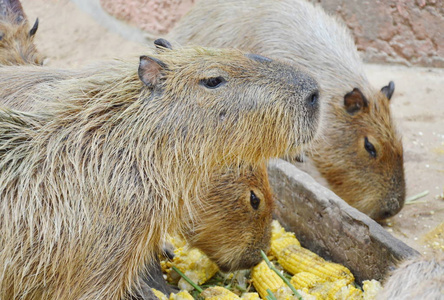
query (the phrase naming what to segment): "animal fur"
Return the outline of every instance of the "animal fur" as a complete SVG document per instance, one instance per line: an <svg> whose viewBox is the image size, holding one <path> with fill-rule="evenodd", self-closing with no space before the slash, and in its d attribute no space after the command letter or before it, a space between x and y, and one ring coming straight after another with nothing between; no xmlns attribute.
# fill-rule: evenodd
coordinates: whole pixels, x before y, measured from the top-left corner
<svg viewBox="0 0 444 300"><path fill-rule="evenodd" d="M438 300L444 298L444 254L440 253L434 254L436 255L431 254L420 256L404 261L400 265L392 274L384 285L382 292L377 297L377 299L386 300L412 300L416 299L431 300Z"/></svg>
<svg viewBox="0 0 444 300"><path fill-rule="evenodd" d="M121 299L137 288L140 271L158 253L165 233L181 232L226 270L244 267L242 260L258 261L250 256L267 247L271 204L264 164L268 158L282 155L287 151L309 141L315 135L319 110L306 101L318 90L315 82L308 76L280 63L248 57L237 50L192 49L168 50L142 58L138 74L135 63L109 62L99 68L68 72L67 78L38 84L31 99L41 104L31 114L4 109L0 114L0 261L0 299ZM215 226L212 215L206 215L205 211L231 211L234 205L243 217L247 213L257 216L227 224L234 230L225 229L232 239L218 251L202 241L208 238L202 222ZM27 73L50 74L51 68L13 67L26 87ZM219 88L208 89L201 85L201 79L223 76L227 82ZM252 212L248 205L249 194L253 189L263 196L259 209ZM255 226L241 234L233 227L249 225L252 220ZM227 167L241 166L227 173ZM228 187L231 182L235 192Z"/></svg>
<svg viewBox="0 0 444 300"><path fill-rule="evenodd" d="M352 38L346 27L336 19L326 14L320 6L316 6L303 0L268 0L259 2L254 0L230 0L221 2L217 0L205 0L197 3L178 23L167 37L173 42L215 47L233 47L285 61L304 68L316 78L320 86L322 98L326 109L323 130L307 154L313 161L317 169L328 182L332 190L350 204L375 219L380 220L396 214L404 205L405 189L402 143L391 116L389 102L394 86L387 86L380 91L370 85L364 72L363 65ZM365 147L365 137L377 150L374 158ZM361 93L354 96L352 101L347 101L345 97L357 87Z"/></svg>

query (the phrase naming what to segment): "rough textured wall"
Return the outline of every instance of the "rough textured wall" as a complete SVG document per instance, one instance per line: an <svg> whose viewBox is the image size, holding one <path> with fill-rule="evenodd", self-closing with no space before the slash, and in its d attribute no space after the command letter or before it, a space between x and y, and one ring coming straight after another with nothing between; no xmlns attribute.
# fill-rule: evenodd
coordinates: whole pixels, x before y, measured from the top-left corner
<svg viewBox="0 0 444 300"><path fill-rule="evenodd" d="M444 67L444 0L314 0L311 2L319 2L328 12L339 15L352 31L359 50L362 50L366 61L377 62L390 62L437 67Z"/></svg>
<svg viewBox="0 0 444 300"><path fill-rule="evenodd" d="M120 20L125 21L150 33L155 34L166 34L175 24L192 6L197 1L193 0L100 0L100 2L105 11L114 16Z"/></svg>
<svg viewBox="0 0 444 300"><path fill-rule="evenodd" d="M363 58L370 62L384 62L436 67L444 67L444 0L311 0L311 2L320 3L329 13L337 15L344 20L347 25L352 31L359 50L363 51ZM103 7L107 12L144 30L155 35L161 35L167 33L174 25L178 19L190 9L197 0L100 0Z"/></svg>

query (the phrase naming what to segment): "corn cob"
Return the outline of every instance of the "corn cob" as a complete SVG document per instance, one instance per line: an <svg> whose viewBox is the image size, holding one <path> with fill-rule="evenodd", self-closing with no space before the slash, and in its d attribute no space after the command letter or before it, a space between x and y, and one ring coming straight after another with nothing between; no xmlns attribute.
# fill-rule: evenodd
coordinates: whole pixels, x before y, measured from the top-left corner
<svg viewBox="0 0 444 300"><path fill-rule="evenodd" d="M172 293L171 294L169 300L194 300L193 296L192 296L187 292L189 291L181 291L176 294Z"/></svg>
<svg viewBox="0 0 444 300"><path fill-rule="evenodd" d="M168 300L168 298L161 292L153 288L151 288L151 289L156 297L160 300Z"/></svg>
<svg viewBox="0 0 444 300"><path fill-rule="evenodd" d="M278 263L288 272L292 274L296 274L300 272L309 272L326 281L332 281L340 279L346 279L347 283L348 284L354 281L354 278L350 271L345 267L335 263L327 262L316 254L304 248L293 245L290 245L282 250L278 256Z"/></svg>
<svg viewBox="0 0 444 300"><path fill-rule="evenodd" d="M175 266L177 268L187 276L191 280L199 285L201 285L214 276L218 269L217 265L214 263L205 255L198 249L187 249L182 247L174 250L175 256L172 262L166 262L166 265L169 267ZM178 287L182 290L186 290L190 291L194 288L182 278L178 279L175 272L171 272L171 270L167 270L167 279L171 282L175 282L178 280Z"/></svg>
<svg viewBox="0 0 444 300"><path fill-rule="evenodd" d="M280 251L291 245L300 246L300 244L293 233L289 232L286 232L284 228L275 220L273 220L272 225L272 234L270 252L272 255L276 257L280 255Z"/></svg>
<svg viewBox="0 0 444 300"><path fill-rule="evenodd" d="M361 290L356 288L352 284L347 284L345 279L341 279L333 282L325 282L319 285L314 286L313 288L309 290L309 294L315 296L319 299L336 300L359 300L363 299L363 294Z"/></svg>
<svg viewBox="0 0 444 300"><path fill-rule="evenodd" d="M260 300L259 294L257 293L243 293L241 297L242 300Z"/></svg>
<svg viewBox="0 0 444 300"><path fill-rule="evenodd" d="M241 299L241 298L232 292L225 288L220 286L216 286L205 289L201 294L201 296L206 300L228 300Z"/></svg>
<svg viewBox="0 0 444 300"><path fill-rule="evenodd" d="M364 298L362 299L367 300L375 300L377 295L382 289L381 283L379 281L375 280L365 280L367 281L363 281L363 288L364 292L363 294Z"/></svg>
<svg viewBox="0 0 444 300"><path fill-rule="evenodd" d="M306 272L302 272L295 274L291 279L291 284L297 289L303 290L304 288L309 289L313 288L313 287L322 283L326 281L323 279L312 273Z"/></svg>
<svg viewBox="0 0 444 300"><path fill-rule="evenodd" d="M270 269L264 261L263 261L254 267L251 273L251 277L255 288L258 293L259 293L260 297L264 299L268 294L266 289L270 289L274 293L281 287L285 286L284 282L274 271Z"/></svg>

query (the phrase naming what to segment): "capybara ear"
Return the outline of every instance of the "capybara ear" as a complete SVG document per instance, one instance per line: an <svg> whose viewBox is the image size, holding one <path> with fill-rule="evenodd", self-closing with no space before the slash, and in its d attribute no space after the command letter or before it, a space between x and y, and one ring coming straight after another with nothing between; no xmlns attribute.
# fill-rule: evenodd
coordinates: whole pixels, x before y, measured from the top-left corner
<svg viewBox="0 0 444 300"><path fill-rule="evenodd" d="M358 88L354 88L351 92L347 93L344 97L344 104L346 111L350 114L354 114L363 109L368 107L368 102L364 95L362 93Z"/></svg>
<svg viewBox="0 0 444 300"><path fill-rule="evenodd" d="M39 23L39 21L37 17L36 20L34 24L29 33L30 38L31 37L34 36L37 31Z"/></svg>
<svg viewBox="0 0 444 300"><path fill-rule="evenodd" d="M147 56L141 56L139 65L138 74L140 79L146 86L150 87L154 87L162 81L163 75L163 70L167 68L166 64L159 60L155 58Z"/></svg>
<svg viewBox="0 0 444 300"><path fill-rule="evenodd" d="M270 62L273 60L267 57L265 57L261 55L248 53L249 54L245 54L245 56L253 60L260 62Z"/></svg>
<svg viewBox="0 0 444 300"><path fill-rule="evenodd" d="M388 85L381 88L381 92L390 100L394 92L395 86L395 85L393 81L390 81Z"/></svg>
<svg viewBox="0 0 444 300"><path fill-rule="evenodd" d="M25 19L25 15L21 4L19 0L10 0L2 1L0 0L0 16L6 16L11 13L15 14L16 16L16 20L14 20L18 23L20 23Z"/></svg>
<svg viewBox="0 0 444 300"><path fill-rule="evenodd" d="M172 47L170 43L166 40L162 38L158 38L160 39L156 39L154 42L155 45L158 50L168 49L172 50Z"/></svg>

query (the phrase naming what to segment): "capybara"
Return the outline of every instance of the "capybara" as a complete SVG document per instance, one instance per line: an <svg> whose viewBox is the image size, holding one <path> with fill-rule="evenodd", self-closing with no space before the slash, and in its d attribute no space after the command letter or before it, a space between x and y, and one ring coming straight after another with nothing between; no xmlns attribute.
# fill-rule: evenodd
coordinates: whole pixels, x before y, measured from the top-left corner
<svg viewBox="0 0 444 300"><path fill-rule="evenodd" d="M267 0L263 1L247 0L205 0L197 3L177 24L168 37L173 42L215 47L233 47L289 62L307 68L317 80L327 105L323 129L317 140L306 154L311 158L320 174L327 180L332 190L350 204L376 220L380 220L394 215L403 207L405 192L402 143L393 123L390 111L389 102L394 90L393 82L379 90L370 86L363 69L363 65L351 36L346 27L333 17L326 14L320 6L316 6L303 0Z"/></svg>
<svg viewBox="0 0 444 300"><path fill-rule="evenodd" d="M306 74L279 62L234 50L187 48L176 50L164 49L158 53L140 57L138 70L132 62L118 61L103 63L99 68L74 71L67 78L34 90L43 102L31 114L4 109L0 116L0 266L0 299L121 299L136 290L140 271L154 259L166 234L183 233L193 246L199 247L225 271L249 267L260 261L259 250L268 248L272 204L264 164L269 157L278 156L311 140L315 133L319 116L318 91L315 81ZM17 65L15 69L25 83L29 74L36 72L49 76L51 69ZM209 212L231 217L219 218Z"/></svg>
<svg viewBox="0 0 444 300"><path fill-rule="evenodd" d="M427 300L440 300L444 299L444 253L437 253L435 254L429 254L409 259L401 263L399 267L395 270L385 283L381 292L377 297L377 299L386 300L412 300L416 299Z"/></svg>
<svg viewBox="0 0 444 300"><path fill-rule="evenodd" d="M31 29L26 16L19 0L0 0L0 66L5 65L26 65L30 64L41 65L43 62L43 56L39 54L34 43L34 37L38 28L38 18Z"/></svg>

